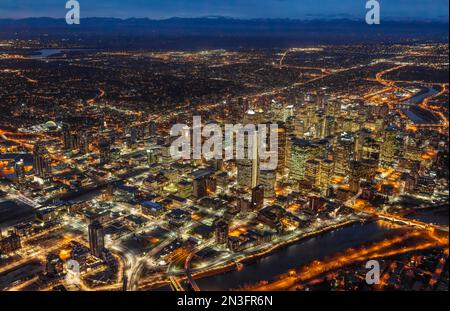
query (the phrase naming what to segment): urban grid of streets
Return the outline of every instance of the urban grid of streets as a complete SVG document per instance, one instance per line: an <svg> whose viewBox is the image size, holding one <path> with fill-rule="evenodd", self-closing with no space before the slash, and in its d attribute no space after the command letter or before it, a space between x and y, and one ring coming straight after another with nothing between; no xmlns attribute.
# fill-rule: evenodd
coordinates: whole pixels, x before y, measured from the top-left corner
<svg viewBox="0 0 450 311"><path fill-rule="evenodd" d="M0 55L2 82L9 85L0 98L22 104L19 95L29 96L30 100L23 100L23 112L11 111L11 118L0 124L1 171L4 178L0 185L2 201L31 207L37 220L26 220L29 229L21 231L20 222L11 227L20 238L20 246L5 254L0 262L0 286L7 290L50 290L64 286L72 290L146 290L168 285L174 290L203 290L197 283L198 279L245 268L253 259L268 255L287 245L357 223L377 222L379 226L393 226L395 234L342 251L290 270L272 279L253 284L241 284L240 288L255 290L292 290L309 288L346 268L353 269L371 259L384 260L387 264L376 290L391 288L402 289L403 282L389 282L399 264L406 266L415 279L425 280L422 289L436 289L448 280L448 225L423 221L408 217L418 211L448 206L448 176L442 172L448 151L448 84L420 74L420 70L437 71L444 69L448 45L420 44L404 46L386 45L378 57L364 56L364 62L356 57L365 49L359 46L295 48L279 52L229 52L225 51L177 52L64 52L44 58L35 58L22 48ZM172 161L167 154L170 125L178 121L191 122L193 114L218 123L259 121L280 123L285 134L281 167L273 177L245 175L246 166L234 161ZM160 68L164 65L175 67L160 75L182 80L188 78L184 70L195 68L200 76L193 79L214 81L220 89L235 74L234 89L222 98L201 97L176 104L163 102L152 110L139 110L143 96L134 61ZM52 83L39 79L56 70L52 64L73 68L73 90L59 93L52 90ZM64 263L71 258L82 261L80 282L72 286L66 284ZM112 64L111 81L90 81L83 98L73 101L82 80L106 70ZM245 67L260 63L263 76L273 75L275 86L255 87L259 77L247 76ZM51 175L38 171L30 161L18 166L19 158L26 154L49 159ZM94 221L101 221L105 252L94 257L97 235L89 231ZM59 98L62 109L34 118L48 109L41 105ZM418 267L430 257L438 259L431 272ZM152 96L170 97L169 90L162 88L153 90ZM259 205L254 182L263 186L263 202ZM342 66L338 60L345 55L353 55L356 61ZM35 155L37 142L45 144L44 155ZM319 147L322 153L305 148L305 141ZM354 283L333 284L341 289L352 289ZM418 203L411 207L404 203L405 196ZM14 94L9 93L18 83L25 87ZM226 223L225 237L218 224L221 220ZM303 58L326 60L327 66ZM30 116L23 125L19 122L27 112ZM88 141L85 152L81 151L83 138ZM389 142L390 128L395 128L394 138ZM217 78L202 71L218 72ZM331 170L325 171L326 163L332 163ZM130 81L131 89L123 82Z"/></svg>

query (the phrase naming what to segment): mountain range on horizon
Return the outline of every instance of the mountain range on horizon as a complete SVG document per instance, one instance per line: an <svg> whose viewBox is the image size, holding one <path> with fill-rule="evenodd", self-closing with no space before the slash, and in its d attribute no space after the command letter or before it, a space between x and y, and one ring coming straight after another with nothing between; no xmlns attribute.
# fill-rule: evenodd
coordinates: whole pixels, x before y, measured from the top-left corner
<svg viewBox="0 0 450 311"><path fill-rule="evenodd" d="M302 18L241 18L229 16L217 15L210 15L194 17L187 17L175 16L167 18L134 17L121 18L119 17L94 17L82 17L81 20L91 20L130 21L139 21L164 22L184 20L189 21L214 20L231 21L251 21L255 22L260 21L278 21L295 22L299 23L324 21L328 22L339 21L364 21L364 18L353 16L349 14L319 15L309 14ZM427 18L395 17L383 16L382 21L387 22L410 23L425 23L448 24L449 22L448 16L443 15L437 18ZM65 21L65 19L46 16L41 16L39 17L11 18L0 18L0 21L22 22L25 21Z"/></svg>
<svg viewBox="0 0 450 311"><path fill-rule="evenodd" d="M184 18L192 18L208 16L228 16L241 19L264 18L319 19L333 19L337 18L364 19L367 11L367 0L253 0L125 0L97 0L93 1L83 0L78 0L80 7L81 17L107 17L126 18L133 17L140 18L165 19L177 16ZM379 0L382 19L387 20L423 20L448 21L448 0L434 0L430 1L424 0ZM20 18L45 16L60 18L64 18L67 11L65 7L67 1L55 0L0 0L0 17L7 18Z"/></svg>
<svg viewBox="0 0 450 311"><path fill-rule="evenodd" d="M0 19L0 39L32 39L48 37L69 39L74 38L83 38L101 37L103 44L106 40L111 45L120 38L124 38L128 41L132 40L139 47L157 46L157 42L148 42L158 40L172 46L175 39L182 43L181 38L200 38L206 43L201 45L207 47L256 47L289 46L301 44L323 43L400 42L411 40L448 42L448 22L426 21L382 21L380 25L368 25L364 20L344 18L336 19L319 19L301 20L281 18L273 19L241 19L219 16L208 16L200 18L184 18L176 17L168 19L130 18L125 19L115 18L82 18L80 25L68 25L63 18L50 18ZM189 41L183 43L189 45Z"/></svg>

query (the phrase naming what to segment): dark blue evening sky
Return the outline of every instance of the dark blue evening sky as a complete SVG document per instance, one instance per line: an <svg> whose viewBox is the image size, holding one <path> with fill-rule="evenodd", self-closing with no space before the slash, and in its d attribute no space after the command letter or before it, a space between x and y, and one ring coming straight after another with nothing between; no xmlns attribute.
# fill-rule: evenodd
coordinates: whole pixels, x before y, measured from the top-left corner
<svg viewBox="0 0 450 311"><path fill-rule="evenodd" d="M365 0L78 0L81 7L81 17L116 17L120 18L137 17L145 17L157 19L175 17L194 17L216 15L240 18L291 18L296 19L338 17L364 18L365 12ZM448 21L449 0L380 0L382 13L385 18L408 19L436 19ZM11 18L40 17L44 16L64 18L66 11L65 6L66 0L0 0L0 18Z"/></svg>

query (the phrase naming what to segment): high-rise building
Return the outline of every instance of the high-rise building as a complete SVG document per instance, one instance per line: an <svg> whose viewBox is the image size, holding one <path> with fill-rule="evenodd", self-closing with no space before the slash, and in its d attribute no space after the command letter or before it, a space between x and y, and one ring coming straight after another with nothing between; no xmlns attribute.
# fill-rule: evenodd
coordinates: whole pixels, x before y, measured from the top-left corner
<svg viewBox="0 0 450 311"><path fill-rule="evenodd" d="M286 167L286 149L287 141L286 132L286 128L284 123L279 123L278 126L277 130L278 134L278 159L277 172L281 174L283 174Z"/></svg>
<svg viewBox="0 0 450 311"><path fill-rule="evenodd" d="M285 122L286 136L295 136L295 123L297 122L297 118L294 116L290 116L292 117L287 118L286 122Z"/></svg>
<svg viewBox="0 0 450 311"><path fill-rule="evenodd" d="M272 100L270 110L271 108L271 118L273 122L286 122L286 120L290 117L294 115L294 109L293 105L284 105L275 100Z"/></svg>
<svg viewBox="0 0 450 311"><path fill-rule="evenodd" d="M396 132L395 128L391 127L388 127L384 132L383 139L382 143L380 147L380 160L382 165L387 166L392 165L395 161L396 156L397 138Z"/></svg>
<svg viewBox="0 0 450 311"><path fill-rule="evenodd" d="M319 93L315 93L312 98L313 100L313 105L318 109L324 108L323 107L323 94Z"/></svg>
<svg viewBox="0 0 450 311"><path fill-rule="evenodd" d="M286 121L284 117L284 110L283 105L279 102L275 100L272 100L271 103L270 107L271 113L271 117L272 121L276 122L279 121L283 122Z"/></svg>
<svg viewBox="0 0 450 311"><path fill-rule="evenodd" d="M330 116L326 116L323 120L322 130L321 137L319 138L323 138L328 137L335 134L335 121L334 117Z"/></svg>
<svg viewBox="0 0 450 311"><path fill-rule="evenodd" d="M80 145L80 134L75 132L70 135L71 136L70 141L71 142L70 149L72 150L79 149Z"/></svg>
<svg viewBox="0 0 450 311"><path fill-rule="evenodd" d="M421 156L423 152L423 148L422 148L420 140L410 136L407 136L405 140L404 141L404 150L403 155L405 159L412 161L419 161L421 160Z"/></svg>
<svg viewBox="0 0 450 311"><path fill-rule="evenodd" d="M229 225L225 220L221 219L215 222L215 240L217 244L225 244L227 243L229 230Z"/></svg>
<svg viewBox="0 0 450 311"><path fill-rule="evenodd" d="M277 169L276 169L279 174L283 174L286 167L287 161L287 153L288 155L287 148L288 144L287 139L288 139L287 134L287 130L285 122L277 122L277 128L272 128L270 123L265 124L267 129L266 134L265 142L260 141L259 143L262 144L264 143L266 150L270 148L272 150L274 146L270 146L271 142L269 137L274 137L275 132L277 136ZM263 139L261 136L259 139Z"/></svg>
<svg viewBox="0 0 450 311"><path fill-rule="evenodd" d="M286 122L286 120L294 115L294 106L292 105L285 105L283 109L283 122Z"/></svg>
<svg viewBox="0 0 450 311"><path fill-rule="evenodd" d="M262 185L258 185L252 189L252 207L257 210L261 209L263 207L264 201L264 188Z"/></svg>
<svg viewBox="0 0 450 311"><path fill-rule="evenodd" d="M317 139L323 138L323 134L324 120L325 118L320 110L316 114L315 121L314 119L315 123L313 124L314 128L313 136L316 140Z"/></svg>
<svg viewBox="0 0 450 311"><path fill-rule="evenodd" d="M173 159L171 155L170 150L171 145L170 143L166 143L161 147L160 158L161 163L166 164L167 164L174 160Z"/></svg>
<svg viewBox="0 0 450 311"><path fill-rule="evenodd" d="M157 163L157 154L155 150L156 149L148 149L147 152L147 162L149 165Z"/></svg>
<svg viewBox="0 0 450 311"><path fill-rule="evenodd" d="M194 197L198 199L203 197L207 196L207 182L206 177L198 177L193 180L193 193Z"/></svg>
<svg viewBox="0 0 450 311"><path fill-rule="evenodd" d="M320 170L320 162L314 159L306 161L305 166L305 180L309 187L310 188L312 189L319 186L320 182L319 178L320 176L319 174Z"/></svg>
<svg viewBox="0 0 450 311"><path fill-rule="evenodd" d="M96 257L99 258L101 257L105 247L104 240L104 232L103 227L99 221L95 220L88 226L89 240L91 254Z"/></svg>
<svg viewBox="0 0 450 311"><path fill-rule="evenodd" d="M295 122L294 121L295 136L299 138L303 138L305 134L308 130L310 125L309 123L308 114L307 110L305 106L298 108L297 111Z"/></svg>
<svg viewBox="0 0 450 311"><path fill-rule="evenodd" d="M44 146L40 143L36 143L33 150L33 164L34 174L39 177L46 181L50 179L52 173L51 160L47 153L47 151Z"/></svg>
<svg viewBox="0 0 450 311"><path fill-rule="evenodd" d="M127 136L127 143L128 147L132 149L136 149L138 145L138 135L139 131L137 127L136 126L132 126L129 130L129 132Z"/></svg>
<svg viewBox="0 0 450 311"><path fill-rule="evenodd" d="M305 179L305 172L306 162L315 158L315 157L320 155L321 149L317 145L312 142L308 140L300 139L293 139L292 141L291 160L289 170L290 168L290 176L294 181L298 182Z"/></svg>
<svg viewBox="0 0 450 311"><path fill-rule="evenodd" d="M64 150L71 150L72 148L72 138L70 128L68 124L67 123L63 123L62 128L62 132L63 146Z"/></svg>
<svg viewBox="0 0 450 311"><path fill-rule="evenodd" d="M157 123L153 121L149 122L149 135L152 136L156 136L157 132Z"/></svg>
<svg viewBox="0 0 450 311"><path fill-rule="evenodd" d="M369 129L363 128L355 134L354 144L355 142L354 151L354 160L360 161L363 157L363 151L364 141L369 137L371 137L372 133Z"/></svg>
<svg viewBox="0 0 450 311"><path fill-rule="evenodd" d="M349 176L350 192L357 193L360 189L360 185L362 181L366 181L370 183L375 176L375 172L378 166L378 161L366 159L367 160L355 161L355 160L350 162L350 172Z"/></svg>
<svg viewBox="0 0 450 311"><path fill-rule="evenodd" d="M361 159L364 160L371 160L379 162L380 158L380 143L375 139L371 137L366 137L363 142L362 151L362 155Z"/></svg>
<svg viewBox="0 0 450 311"><path fill-rule="evenodd" d="M296 129L295 131L296 122L298 122L297 118L293 116L287 119L285 127L286 127L285 134L285 167L289 167L290 165L291 154L292 144L292 139L296 137Z"/></svg>
<svg viewBox="0 0 450 311"><path fill-rule="evenodd" d="M326 106L326 114L335 118L336 118L340 115L341 111L341 103L338 101L328 101L327 105Z"/></svg>
<svg viewBox="0 0 450 311"><path fill-rule="evenodd" d="M14 168L15 182L20 185L24 184L26 180L25 169L25 167L23 159L20 160L14 164Z"/></svg>
<svg viewBox="0 0 450 311"><path fill-rule="evenodd" d="M334 171L334 165L333 161L327 159L323 159L320 161L319 178L319 187L321 191L322 195L326 193L330 185L331 179L333 175Z"/></svg>
<svg viewBox="0 0 450 311"><path fill-rule="evenodd" d="M110 162L111 158L110 142L104 138L101 138L100 142L99 140L100 161L101 166Z"/></svg>
<svg viewBox="0 0 450 311"><path fill-rule="evenodd" d="M359 192L361 179L364 174L363 170L363 166L361 161L351 161L350 164L350 178L349 176L350 192L355 193Z"/></svg>
<svg viewBox="0 0 450 311"><path fill-rule="evenodd" d="M43 157L44 151L44 147L42 144L38 143L37 142L34 146L33 153L33 164L34 174L38 176L40 176L43 170L42 155Z"/></svg>
<svg viewBox="0 0 450 311"><path fill-rule="evenodd" d="M217 182L216 178L212 175L206 177L206 188L208 193L215 193L217 189Z"/></svg>
<svg viewBox="0 0 450 311"><path fill-rule="evenodd" d="M352 118L348 117L341 117L339 118L340 130L342 132L353 132L354 128L354 121Z"/></svg>
<svg viewBox="0 0 450 311"><path fill-rule="evenodd" d="M317 211L321 210L323 206L323 203L320 197L316 195L310 195L308 198L308 203L310 208Z"/></svg>
<svg viewBox="0 0 450 311"><path fill-rule="evenodd" d="M258 144L258 133L256 130L252 132L245 133L246 138L244 140L244 159L237 159L237 182L240 188L252 188L256 187L259 176L259 167ZM252 157L250 157L249 149L250 145L252 149ZM250 144L250 140L252 143Z"/></svg>
<svg viewBox="0 0 450 311"><path fill-rule="evenodd" d="M309 128L315 124L316 122L316 106L313 104L309 104L306 108L306 116L307 118L306 127Z"/></svg>
<svg viewBox="0 0 450 311"><path fill-rule="evenodd" d="M260 171L259 180L259 184L263 187L264 191L264 197L267 198L271 198L275 197L275 193L276 175L276 171L274 170L262 170Z"/></svg>
<svg viewBox="0 0 450 311"><path fill-rule="evenodd" d="M79 139L79 151L81 154L85 154L89 153L89 135L87 131L83 131L79 133L78 141Z"/></svg>
<svg viewBox="0 0 450 311"><path fill-rule="evenodd" d="M350 162L353 158L354 145L352 136L349 134L345 134L340 137L337 141L334 147L333 159L334 161L334 173L339 176L347 177L350 171Z"/></svg>

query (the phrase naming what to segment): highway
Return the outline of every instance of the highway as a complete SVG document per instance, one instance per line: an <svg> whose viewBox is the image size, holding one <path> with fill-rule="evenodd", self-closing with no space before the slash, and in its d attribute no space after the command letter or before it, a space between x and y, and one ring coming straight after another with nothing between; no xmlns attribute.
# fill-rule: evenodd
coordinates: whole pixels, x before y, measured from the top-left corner
<svg viewBox="0 0 450 311"><path fill-rule="evenodd" d="M142 258L137 260L134 264L130 269L128 282L127 289L131 291L136 291L138 288L140 278L144 267L148 260L159 253L163 248L167 246L175 240L175 238L169 238L162 243L158 245L150 251Z"/></svg>
<svg viewBox="0 0 450 311"><path fill-rule="evenodd" d="M171 269L174 262L173 260L168 266L166 273L166 274L169 278L169 283L173 291L185 291L183 287L181 285L177 277L176 276L171 274Z"/></svg>
<svg viewBox="0 0 450 311"><path fill-rule="evenodd" d="M198 285L192 275L191 270L191 262L195 255L201 250L200 248L197 248L193 250L186 259L185 261L184 268L185 273L187 277L188 281L190 285L194 291L200 291L200 289ZM213 243L209 242L206 246L205 245L202 249L206 247Z"/></svg>
<svg viewBox="0 0 450 311"><path fill-rule="evenodd" d="M169 276L169 279L170 285L174 292L175 291L184 291L184 289L181 285L178 280L175 276Z"/></svg>

